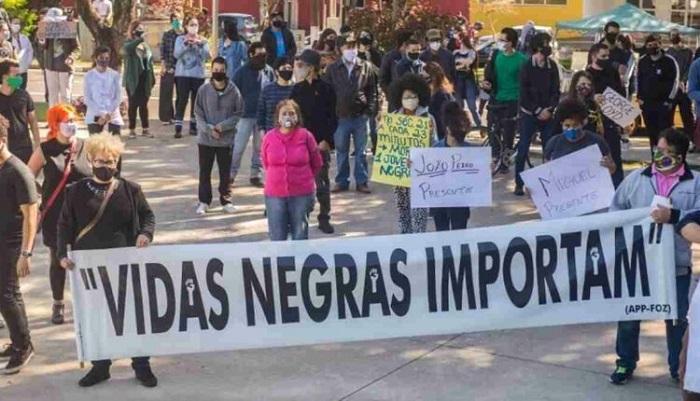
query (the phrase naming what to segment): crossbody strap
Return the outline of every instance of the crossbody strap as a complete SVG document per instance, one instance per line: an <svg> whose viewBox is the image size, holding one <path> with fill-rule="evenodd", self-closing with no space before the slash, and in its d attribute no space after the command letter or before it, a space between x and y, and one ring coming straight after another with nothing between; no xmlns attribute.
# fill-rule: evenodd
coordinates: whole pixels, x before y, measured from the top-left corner
<svg viewBox="0 0 700 401"><path fill-rule="evenodd" d="M72 169L74 158L77 151L77 141L71 145L71 150L66 162L64 169L63 175L57 187L56 187L47 201L44 205L43 209L39 218L39 222L38 227L41 227L44 219L48 213L49 209L52 207L56 200L59 195L64 189Z"/></svg>
<svg viewBox="0 0 700 401"><path fill-rule="evenodd" d="M103 214L110 199L117 188L119 184L119 180L113 180L105 197L96 215L88 225L81 230L76 239L75 243L79 242L80 240L92 230L99 221Z"/></svg>

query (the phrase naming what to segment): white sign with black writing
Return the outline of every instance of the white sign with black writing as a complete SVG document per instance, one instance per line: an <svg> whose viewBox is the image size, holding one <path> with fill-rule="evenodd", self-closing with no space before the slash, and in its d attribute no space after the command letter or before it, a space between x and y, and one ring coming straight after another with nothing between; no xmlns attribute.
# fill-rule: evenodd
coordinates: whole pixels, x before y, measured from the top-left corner
<svg viewBox="0 0 700 401"><path fill-rule="evenodd" d="M411 207L449 207L492 206L492 176L490 168L491 160L491 149L480 147L460 147L456 148L414 148L410 149L411 171Z"/></svg>
<svg viewBox="0 0 700 401"><path fill-rule="evenodd" d="M627 127L641 114L641 110L627 99L609 87L603 92L603 102L601 106L601 111L604 115L623 128Z"/></svg>
<svg viewBox="0 0 700 401"><path fill-rule="evenodd" d="M597 145L592 145L583 149L521 173L522 178L541 216L545 220L579 216L610 207L615 191L608 169L600 165L602 155Z"/></svg>
<svg viewBox="0 0 700 401"><path fill-rule="evenodd" d="M562 220L554 224L541 222L458 231L406 235L362 237L312 241L155 246L143 249L128 248L72 252L70 256L77 266L70 272L78 356L80 361L324 343L531 327L647 319L661 320L677 318L673 227L652 223L649 208Z"/></svg>

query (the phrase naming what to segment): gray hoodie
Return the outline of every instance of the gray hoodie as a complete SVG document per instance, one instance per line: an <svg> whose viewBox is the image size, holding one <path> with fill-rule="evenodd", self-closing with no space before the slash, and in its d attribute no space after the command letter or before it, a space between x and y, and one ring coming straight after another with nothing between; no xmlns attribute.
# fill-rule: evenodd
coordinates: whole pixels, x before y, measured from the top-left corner
<svg viewBox="0 0 700 401"><path fill-rule="evenodd" d="M236 127L244 112L244 104L242 96L237 88L233 83L229 81L225 89L221 92L217 91L212 82L208 82L201 86L197 94L195 107L195 111L198 135L197 138L197 143L201 145L213 147L229 147L233 145L236 132ZM223 132L222 138L218 139L213 136L213 127L220 124Z"/></svg>

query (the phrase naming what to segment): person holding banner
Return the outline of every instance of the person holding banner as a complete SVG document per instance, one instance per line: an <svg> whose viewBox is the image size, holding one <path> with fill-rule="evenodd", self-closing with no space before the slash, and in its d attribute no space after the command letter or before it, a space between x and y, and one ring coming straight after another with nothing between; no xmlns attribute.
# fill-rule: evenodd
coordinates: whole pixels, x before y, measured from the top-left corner
<svg viewBox="0 0 700 401"><path fill-rule="evenodd" d="M44 66L46 73L46 81L48 89L50 107L60 103L71 104L73 84L74 61L79 59L81 52L80 42L76 39L62 38L47 38L43 41L39 41L44 59ZM52 8L48 10L45 21L54 22L66 21L67 17L63 15L63 11L59 8Z"/></svg>
<svg viewBox="0 0 700 401"><path fill-rule="evenodd" d="M696 288L690 304L688 316L688 325L683 342L683 349L680 359L680 369L679 374L682 384L684 401L700 401L700 291ZM700 212L693 212L688 215L677 225L676 229L684 238L692 243L700 243Z"/></svg>
<svg viewBox="0 0 700 401"><path fill-rule="evenodd" d="M430 88L423 77L417 74L406 74L398 80L393 82L390 87L390 102L402 105L395 113L405 115L429 118L431 123L431 142L437 137L435 118L428 111L431 95ZM427 208L411 208L411 188L396 186L394 190L396 205L398 212L398 225L400 234L422 233L427 230L429 212Z"/></svg>
<svg viewBox="0 0 700 401"><path fill-rule="evenodd" d="M68 251L133 247L142 248L147 246L152 242L155 229L155 217L139 185L123 178L117 178L117 163L124 149L124 145L119 138L108 134L98 134L90 137L84 146L92 169L92 177L78 181L66 189L64 202L58 222L57 253L61 266L65 269L73 269L75 265L68 256ZM90 387L110 378L111 360L92 361L93 367L79 382L80 387ZM150 357L134 357L132 361L132 366L140 383L146 387L157 387L157 379L150 370Z"/></svg>
<svg viewBox="0 0 700 401"><path fill-rule="evenodd" d="M6 323L10 334L11 344L0 349L0 361L9 361L1 371L5 374L16 374L34 357L34 348L32 344L25 306L19 286L20 279L30 274L32 247L37 229L37 198L36 187L33 176L25 163L10 152L8 146L8 132L5 124L0 124L0 314Z"/></svg>
<svg viewBox="0 0 700 401"><path fill-rule="evenodd" d="M662 224L676 224L693 211L700 209L700 175L692 170L686 163L686 157L689 147L689 140L684 134L670 127L660 133L651 166L635 170L628 175L617 190L609 211L643 208L656 205L650 215L654 222ZM669 372L673 381L679 381L679 358L681 351L682 341L687 325L686 317L689 304L688 300L691 277L692 256L690 243L677 233L675 239L676 286L678 320L666 320L666 327ZM640 321L620 321L618 325L616 347L618 357L616 369L610 377L610 382L614 384L624 384L631 378L639 360L639 345Z"/></svg>
<svg viewBox="0 0 700 401"><path fill-rule="evenodd" d="M262 145L262 162L267 172L264 191L270 241L286 241L291 234L292 240L308 240L308 217L313 208L313 198L315 191L315 177L323 166L323 160L317 143L312 133L303 128L300 108L294 100L283 100L277 106L275 114L276 128L265 134Z"/></svg>
<svg viewBox="0 0 700 401"><path fill-rule="evenodd" d="M53 298L53 305L51 323L58 325L64 323L64 296L66 273L60 264L57 253L57 227L59 216L64 200L65 190L68 185L91 176L92 172L87 157L84 140L76 137L77 130L75 109L68 105L58 105L49 109L47 113L47 119L49 126L48 140L41 143L31 156L28 166L36 178L43 172L42 199L40 225L44 245L49 248L50 266L49 270L50 282Z"/></svg>

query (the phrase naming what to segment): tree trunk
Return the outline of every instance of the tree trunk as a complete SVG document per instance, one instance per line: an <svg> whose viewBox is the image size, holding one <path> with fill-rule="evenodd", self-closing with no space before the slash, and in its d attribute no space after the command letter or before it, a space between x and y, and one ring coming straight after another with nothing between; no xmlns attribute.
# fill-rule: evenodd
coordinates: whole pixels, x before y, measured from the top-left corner
<svg viewBox="0 0 700 401"><path fill-rule="evenodd" d="M111 27L100 27L99 22L92 10L90 0L76 0L76 7L81 19L94 37L96 48L103 45L111 49L111 58L110 67L116 70L121 70L122 54L123 43L126 37L127 31L133 17L132 10L133 10L134 0L120 0L113 2L113 23Z"/></svg>

